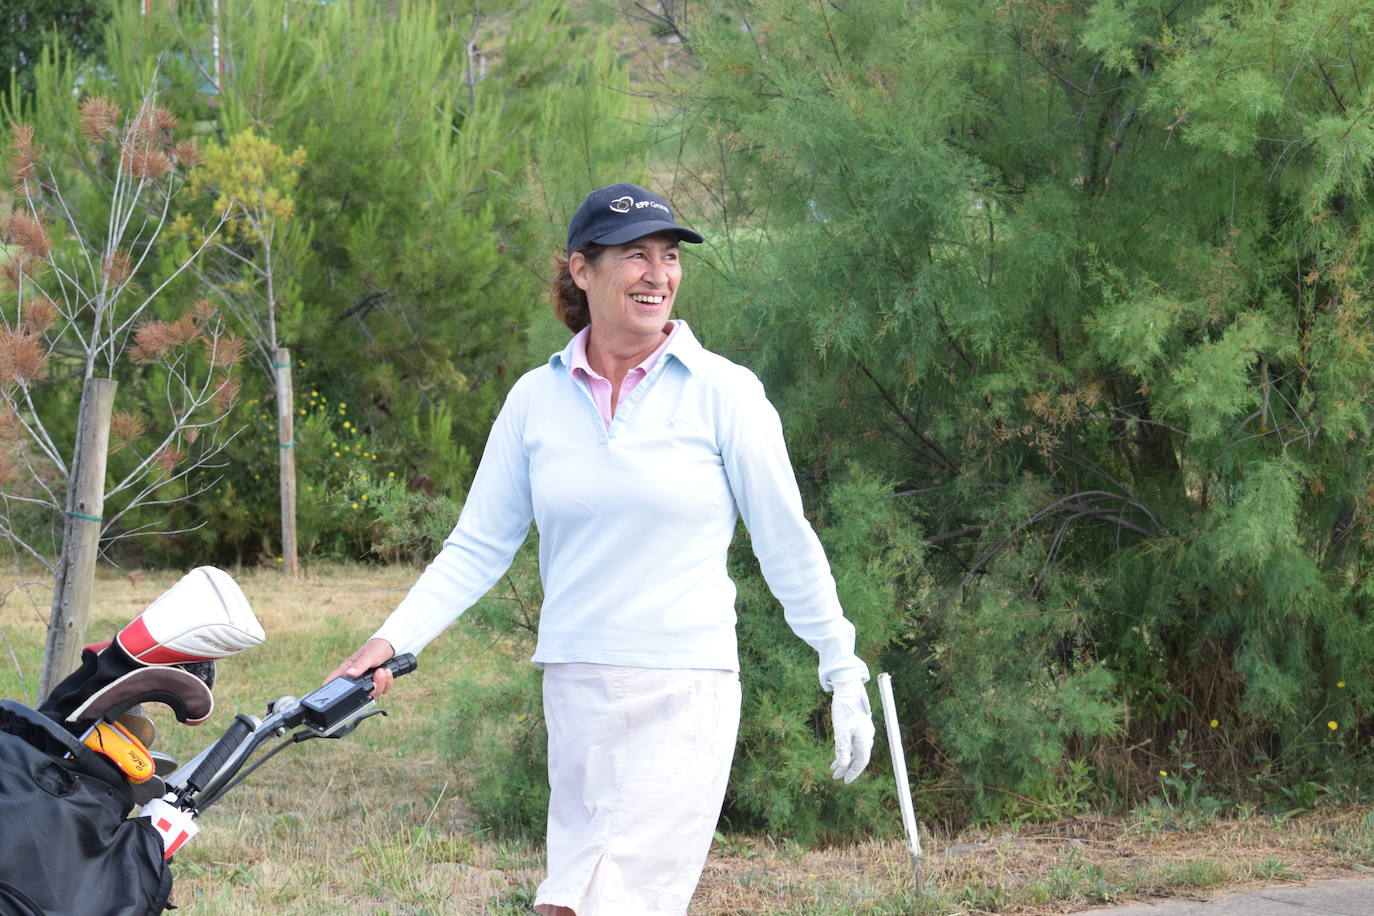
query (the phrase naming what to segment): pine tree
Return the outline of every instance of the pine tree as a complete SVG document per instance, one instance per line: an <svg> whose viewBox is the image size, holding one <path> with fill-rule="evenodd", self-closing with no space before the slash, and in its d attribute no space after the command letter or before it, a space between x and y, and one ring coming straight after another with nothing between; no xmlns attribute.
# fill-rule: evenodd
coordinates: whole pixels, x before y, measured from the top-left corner
<svg viewBox="0 0 1374 916"><path fill-rule="evenodd" d="M1185 731L1187 750L1237 768L1266 756L1299 772L1349 758L1369 726L1357 711L1369 707L1368 463L1374 366L1367 287L1371 11L1367 4L1154 3L874 3L807 6L762 0L743 9L720 4L685 24L696 69L676 90L681 130L704 130L725 149L699 197L717 203L719 283L692 295L711 343L758 368L783 412L799 473L819 505L851 479L851 461L888 482L886 498L923 542L932 589L917 602L893 601L894 622L871 625L915 715L912 740L935 770L959 775L982 813L1052 795L1071 755L1090 756L1108 777L1131 784ZM904 553L880 527L864 548L835 552L843 576L869 556ZM789 718L820 708L814 695L785 705ZM763 636L754 643L762 665L783 665ZM777 615L765 600L747 613Z"/></svg>
<svg viewBox="0 0 1374 916"><path fill-rule="evenodd" d="M200 115L199 125L224 143L248 130L282 150L303 150L291 224L310 242L298 258L276 330L310 389L348 406L351 428L364 430L385 461L420 492L461 498L503 392L531 362L526 340L530 327L540 327L540 347L551 337L543 284L567 214L591 184L614 180L643 155L620 134L636 102L620 90L624 69L610 50L557 0L532 4L414 3L387 12L367 4L302 4L285 0L224 0L213 22L208 5L184 4L146 18L133 10L118 10L110 34L110 57L123 63L112 79L120 85L161 54L169 93ZM254 435L241 444L234 501L214 506L204 533L225 532L222 542L191 545L193 550L231 557L278 554L261 520L277 506L255 494L256 476L273 475L277 449L261 446ZM302 543L321 545L327 536L302 506ZM242 421L262 424L253 405L264 393L249 379ZM332 548L353 557L367 551L367 534L359 529L357 539ZM225 70L215 87L215 38Z"/></svg>

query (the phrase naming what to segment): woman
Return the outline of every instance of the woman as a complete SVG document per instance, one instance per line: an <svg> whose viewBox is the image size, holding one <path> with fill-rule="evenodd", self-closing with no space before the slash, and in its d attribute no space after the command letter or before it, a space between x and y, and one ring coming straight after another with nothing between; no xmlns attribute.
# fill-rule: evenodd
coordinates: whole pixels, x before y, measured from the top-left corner
<svg viewBox="0 0 1374 916"><path fill-rule="evenodd" d="M867 766L874 731L865 690L868 669L854 654L854 629L843 616L826 559L804 515L777 415L753 373L701 348L684 322L670 319L681 275L679 242L700 243L702 236L676 224L666 202L641 187L623 182L593 192L574 214L552 289L555 311L575 335L566 348L516 382L493 428L458 524L433 563L373 638L330 675L357 674L403 651L416 652L466 610L505 572L534 520L540 534L540 568L545 591L534 662L542 667L549 750L548 878L539 887L535 909L546 916L684 914L704 864L726 787L740 709L733 585L726 574L726 555L738 515L744 519L763 571L793 630L820 653L820 685L831 692L837 751L833 774L850 782ZM378 696L390 686L389 673L374 676Z"/></svg>

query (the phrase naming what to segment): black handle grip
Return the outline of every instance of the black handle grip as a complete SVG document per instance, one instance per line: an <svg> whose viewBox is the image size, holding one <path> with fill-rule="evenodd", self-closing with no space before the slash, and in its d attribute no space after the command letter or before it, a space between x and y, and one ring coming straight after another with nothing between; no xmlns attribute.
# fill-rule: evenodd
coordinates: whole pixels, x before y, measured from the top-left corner
<svg viewBox="0 0 1374 916"><path fill-rule="evenodd" d="M417 669L418 663L414 653L402 653L389 660L379 667L385 668L391 672L393 676L398 678ZM355 683L365 686L368 690L372 689L373 676L377 668L372 668L354 678Z"/></svg>
<svg viewBox="0 0 1374 916"><path fill-rule="evenodd" d="M403 653L394 657L383 665L392 673L393 677L400 677L416 670L418 666L417 660L414 654L410 653Z"/></svg>
<svg viewBox="0 0 1374 916"><path fill-rule="evenodd" d="M205 756L187 779L187 785L197 791L202 791L231 755L253 732L256 726L251 718L243 714L238 714L233 722L217 742L208 749Z"/></svg>

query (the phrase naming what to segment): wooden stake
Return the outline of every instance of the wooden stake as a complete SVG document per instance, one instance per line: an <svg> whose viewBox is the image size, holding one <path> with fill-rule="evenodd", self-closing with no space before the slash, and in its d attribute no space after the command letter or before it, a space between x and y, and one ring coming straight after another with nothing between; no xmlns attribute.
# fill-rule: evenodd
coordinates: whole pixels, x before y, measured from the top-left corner
<svg viewBox="0 0 1374 916"><path fill-rule="evenodd" d="M77 668L85 637L93 591L103 518L103 500L111 414L117 383L111 379L89 378L85 381L79 410L77 436L68 486L67 507L63 533L62 552L58 562L53 602L38 693L41 702L58 682Z"/></svg>
<svg viewBox="0 0 1374 916"><path fill-rule="evenodd" d="M294 404L290 352L288 348L277 348L274 372L278 420L279 452L280 506L283 566L288 575L294 577L299 574L297 539L295 450L293 427Z"/></svg>

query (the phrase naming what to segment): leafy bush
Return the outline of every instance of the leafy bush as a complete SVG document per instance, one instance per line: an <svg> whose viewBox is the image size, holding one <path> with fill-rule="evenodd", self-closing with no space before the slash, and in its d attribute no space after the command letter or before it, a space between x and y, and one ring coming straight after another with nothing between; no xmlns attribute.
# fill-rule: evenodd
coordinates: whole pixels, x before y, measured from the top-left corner
<svg viewBox="0 0 1374 916"><path fill-rule="evenodd" d="M201 278L226 298L250 298L235 264L263 266L266 237L272 237L278 336L318 389L345 403L394 471L418 489L451 499L461 498L503 393L524 365L526 331L543 304L543 273L561 230L547 214L563 219L587 188L588 175L642 171L643 146L624 140L640 101L624 92L625 64L585 19L558 0L403 4L392 11L367 4L302 4L287 0L226 5L213 33L206 9L194 4L115 7L107 39L107 68L81 74L83 91L105 90L118 100L135 96L156 62L160 88L184 118L184 129L217 151L201 185L252 191L266 183L278 204L290 193L290 227L228 238L213 275ZM277 553L277 500L257 485L269 477L253 434L236 448L219 489L181 521L195 533L138 556L145 561L177 562L186 557L273 561ZM304 478L299 488L302 538L321 556L358 556L370 549L370 520L308 496ZM61 54L33 70L41 91L23 99L48 135L68 144L79 134L76 119L50 100L71 97L77 76ZM209 196L181 206L182 251L210 211ZM244 398L266 400L262 379L245 380ZM403 497L409 517L425 513L417 497ZM223 79L213 80L215 47L222 51ZM264 152L271 146L293 153L281 162ZM258 428L256 413L237 418L244 427ZM226 168L225 155L257 160ZM253 175L253 167L292 174Z"/></svg>
<svg viewBox="0 0 1374 916"><path fill-rule="evenodd" d="M852 460L891 482L887 500L925 540L929 588L908 625L918 635L884 642L880 659L895 670L921 768L964 786L975 815L1054 798L1070 760L1086 761L1123 803L1159 789L1154 777L1171 736L1186 728L1195 754L1224 754L1210 776L1235 782L1264 755L1297 783L1354 764L1374 733L1371 599L1368 471L1374 421L1374 315L1366 288L1371 254L1370 147L1362 114L1372 85L1348 64L1374 51L1374 26L1331 1L1293 9L1215 2L945 4L919 7L896 0L801 9L782 0L750 4L747 29L728 3L694 23L691 72L668 86L680 132L703 131L702 159L729 167L702 171L702 224L721 227L683 291L703 338L757 368L784 415L799 471L819 494L843 485ZM758 704L792 722L800 697L781 679Z"/></svg>
<svg viewBox="0 0 1374 916"><path fill-rule="evenodd" d="M534 650L542 591L537 569L537 546L531 543L521 549L504 581L462 617L456 625L473 628L490 640L486 651L498 653L510 660L499 681L488 683L468 674L454 684L453 699L445 711L442 726L450 759L467 776L471 787L470 802L480 823L505 834L541 834L545 827L549 790L547 772L547 746L542 703L542 677L539 669L528 661Z"/></svg>

